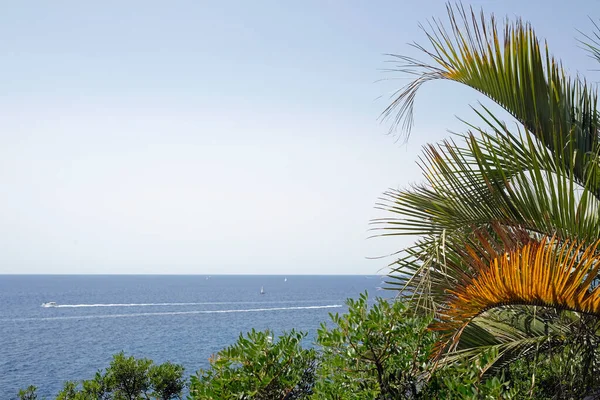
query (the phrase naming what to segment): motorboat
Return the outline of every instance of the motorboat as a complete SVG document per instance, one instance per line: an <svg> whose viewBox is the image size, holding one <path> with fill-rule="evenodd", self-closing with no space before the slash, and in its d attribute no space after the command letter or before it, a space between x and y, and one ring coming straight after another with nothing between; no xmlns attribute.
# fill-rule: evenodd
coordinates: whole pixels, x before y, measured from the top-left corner
<svg viewBox="0 0 600 400"><path fill-rule="evenodd" d="M57 305L57 303L55 302L48 302L46 303L42 303L41 307L46 307L44 308L52 307L56 307Z"/></svg>

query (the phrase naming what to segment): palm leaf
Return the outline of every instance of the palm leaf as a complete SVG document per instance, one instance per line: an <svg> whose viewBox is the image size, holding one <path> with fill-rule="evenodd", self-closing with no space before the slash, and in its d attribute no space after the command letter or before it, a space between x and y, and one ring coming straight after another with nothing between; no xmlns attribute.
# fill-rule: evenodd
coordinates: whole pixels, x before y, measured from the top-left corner
<svg viewBox="0 0 600 400"><path fill-rule="evenodd" d="M586 180L585 170L589 155L597 153L598 141L598 130L597 95L586 82L568 78L562 67L550 54L546 46L541 46L531 26L521 20L505 23L502 41L494 16L488 19L481 13L478 17L472 8L469 13L461 6L453 7L448 4L449 32L440 21L434 20L424 30L430 44L429 48L417 44L413 44L432 61L427 63L406 56L391 55L401 63L392 70L417 76L415 80L395 93L391 103L382 114L383 119L393 118L395 127L401 123L405 131L409 133L413 120L412 112L416 95L423 83L433 80L450 80L464 84L484 94L506 110L549 149L564 158L565 164L573 164L576 177L580 183ZM595 181L593 187L596 194L600 192L600 181Z"/></svg>
<svg viewBox="0 0 600 400"><path fill-rule="evenodd" d="M600 241L587 246L574 242L560 242L554 237L531 242L511 251L495 255L490 262L482 260L474 249L468 248L465 252L472 255L469 264L472 275L463 274L464 278L455 288L447 290L448 297L440 320L434 324L433 328L447 333L450 348L455 347L464 328L475 318L490 309L514 305L524 305L539 306L571 311L600 317L600 287L595 283L600 267L600 256L596 251Z"/></svg>
<svg viewBox="0 0 600 400"><path fill-rule="evenodd" d="M480 245L473 233L479 230L489 230L496 226L502 226L502 230L525 237L556 236L563 239L574 238L589 241L596 240L600 235L600 226L598 219L599 201L587 188L576 183L572 165L566 165L552 153L541 148L534 137L525 130L514 135L504 128L490 134L484 131L464 136L466 147L447 141L438 146L428 146L421 163L429 184L416 186L408 190L387 191L378 206L393 215L373 221L374 228L382 236L415 234L422 235L420 240L392 264L392 277L387 283L409 294L411 298L420 297L417 305L426 304L429 311L434 311L433 305L441 300L447 282L455 283L457 277L449 274L447 266L449 260L456 265L461 264L460 253L465 244L471 242L472 248Z"/></svg>

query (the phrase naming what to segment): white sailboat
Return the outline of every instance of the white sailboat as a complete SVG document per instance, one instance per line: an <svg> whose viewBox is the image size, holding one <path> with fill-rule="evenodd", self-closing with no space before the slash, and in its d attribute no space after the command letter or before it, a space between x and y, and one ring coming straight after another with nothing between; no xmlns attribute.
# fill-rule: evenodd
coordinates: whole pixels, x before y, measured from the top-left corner
<svg viewBox="0 0 600 400"><path fill-rule="evenodd" d="M262 295L265 294L264 288L265 287L261 286L260 294Z"/></svg>

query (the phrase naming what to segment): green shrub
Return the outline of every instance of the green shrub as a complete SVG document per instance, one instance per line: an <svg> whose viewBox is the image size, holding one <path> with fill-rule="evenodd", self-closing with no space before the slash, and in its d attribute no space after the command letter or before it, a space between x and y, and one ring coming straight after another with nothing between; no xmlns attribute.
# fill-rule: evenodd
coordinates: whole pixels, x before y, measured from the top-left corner
<svg viewBox="0 0 600 400"><path fill-rule="evenodd" d="M429 367L429 358L435 338L434 334L425 329L430 320L410 315L402 303L377 299L375 304L369 308L368 303L368 296L365 292L356 300L347 299L348 312L342 315L330 314L333 325L330 329L324 323L319 330L317 341L322 353L315 393L315 398L331 399L358 399L417 398L426 384L427 371Z"/></svg>
<svg viewBox="0 0 600 400"><path fill-rule="evenodd" d="M145 399L168 400L180 398L185 385L185 380L183 376L184 370L182 366L168 362L155 366L152 361L144 358L136 359L132 356L128 357L122 352L115 355L109 366L104 372L98 371L93 379L84 381L79 384L75 382L66 382L56 400L132 400Z"/></svg>
<svg viewBox="0 0 600 400"><path fill-rule="evenodd" d="M316 352L311 349L303 349L301 343L306 334L294 331L284 334L273 342L270 331L261 332L253 330L245 336L241 335L236 343L222 350L210 359L210 369L200 370L196 375L191 377L190 392L190 399L215 400L240 399L273 400L284 399L288 400L308 398L312 394L315 378Z"/></svg>

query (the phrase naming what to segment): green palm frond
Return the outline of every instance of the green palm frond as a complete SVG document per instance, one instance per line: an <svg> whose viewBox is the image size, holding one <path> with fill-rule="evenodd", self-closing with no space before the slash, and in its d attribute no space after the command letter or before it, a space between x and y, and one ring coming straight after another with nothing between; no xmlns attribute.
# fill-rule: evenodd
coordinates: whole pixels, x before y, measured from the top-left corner
<svg viewBox="0 0 600 400"><path fill-rule="evenodd" d="M378 206L389 213L390 217L374 220L373 227L381 236L390 236L415 234L423 236L416 245L407 249L404 256L394 262L392 268L396 276L389 283L406 285L405 289L412 294L424 294L424 289L430 292L440 279L451 279L446 273L444 258L456 257L457 250L473 239L473 231L490 228L494 224L525 231L529 235L556 235L561 238L577 237L583 240L594 240L600 236L600 226L598 215L600 203L591 191L576 182L572 165L565 165L562 160L540 146L528 131L521 131L514 135L506 130L489 134L484 131L464 136L467 145L460 146L450 140L438 146L427 146L422 162L428 183L408 190L395 190L386 192Z"/></svg>
<svg viewBox="0 0 600 400"><path fill-rule="evenodd" d="M413 120L412 113L417 92L425 82L442 79L458 82L473 88L493 100L507 111L549 149L564 158L565 164L574 164L574 173L580 182L586 181L585 168L589 155L597 153L598 141L597 93L584 81L568 78L562 67L550 54L546 46L541 46L531 26L521 20L505 23L502 41L494 16L488 19L481 13L478 17L472 9L468 12L461 6L453 7L448 4L449 30L438 20L434 20L425 31L430 46L413 45L430 59L429 63L398 55L391 55L401 63L394 71L415 75L416 79L395 93L392 103L384 111L381 117L394 119L394 126L400 125L409 133ZM599 185L595 181L594 188L598 189Z"/></svg>
<svg viewBox="0 0 600 400"><path fill-rule="evenodd" d="M595 237L599 231L593 223L581 225L582 213L591 217L598 201L592 192L577 182L574 175L574 166L554 157L552 153L539 151L539 147L528 131L520 131L516 137L506 131L489 134L481 130L477 136L473 133L464 136L467 146L459 146L453 141L447 141L437 146L430 145L425 149L421 164L426 173L427 184L415 186L409 190L389 190L377 206L397 216L373 220L374 225L383 227L382 235L393 234L440 235L444 230L453 231L465 226L476 226L493 221L506 221L510 224L524 225L534 231L548 232L558 228L566 235L579 231L582 235Z"/></svg>
<svg viewBox="0 0 600 400"><path fill-rule="evenodd" d="M592 20L591 21L594 27L594 31L590 34L586 34L581 32L584 38L583 40L579 40L584 49L590 53L591 57L595 59L596 61L600 62L600 27L596 21Z"/></svg>

